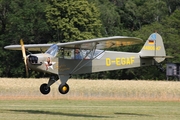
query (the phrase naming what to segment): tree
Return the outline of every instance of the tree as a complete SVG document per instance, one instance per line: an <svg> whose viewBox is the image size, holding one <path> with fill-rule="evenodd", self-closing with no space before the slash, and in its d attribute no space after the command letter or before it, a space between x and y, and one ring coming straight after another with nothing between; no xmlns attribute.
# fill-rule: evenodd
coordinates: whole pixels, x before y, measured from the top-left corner
<svg viewBox="0 0 180 120"><path fill-rule="evenodd" d="M61 42L65 42L77 40L88 39L98 37L102 36L101 35L100 31L101 27L101 22L99 19L99 12L95 5L91 3L87 3L89 2L85 0L73 1L75 0L62 0L64 1L51 0L46 10L46 15L48 23L51 25L54 30L58 32L58 35L55 36L59 36Z"/></svg>
<svg viewBox="0 0 180 120"><path fill-rule="evenodd" d="M103 30L102 32L104 36L112 36L121 34L121 28L122 26L119 13L118 14L118 10L116 6L107 0L102 0L104 1L99 1L101 2L97 3L101 11L100 17L103 24ZM108 6L108 10L107 8Z"/></svg>
<svg viewBox="0 0 180 120"><path fill-rule="evenodd" d="M179 52L180 26L180 0L151 0L147 1L143 0L87 0L80 0L76 1L70 0L35 0L22 0L24 1L16 0L0 0L0 58L1 62L0 67L0 76L7 77L21 77L25 75L23 62L20 51L8 51L3 49L5 45L14 44L19 44L19 39L23 38L25 43L36 43L59 42L65 42L92 38L96 37L117 35L138 37L143 39L145 41L152 32L157 31L160 33L163 38L167 55L174 56L174 59L167 59L168 62L179 62L180 60ZM92 78L129 79L163 79L165 74L161 72L153 66L148 67L104 72L88 74L82 77ZM132 46L115 48L111 49L117 51L129 51L138 52L144 44ZM37 76L37 73L33 72L33 76ZM166 61L162 63L165 65Z"/></svg>
<svg viewBox="0 0 180 120"><path fill-rule="evenodd" d="M178 0L164 0L162 1L166 2L166 3L168 10L170 16L175 10L180 9L180 1Z"/></svg>
<svg viewBox="0 0 180 120"><path fill-rule="evenodd" d="M18 0L12 0L9 5L8 20L7 31L10 36L11 34L11 39L14 38L17 40L18 40L18 44L19 43L19 39L23 38L25 41L25 43L47 43L47 39L52 39L50 34L49 33L49 27L47 24L45 17L45 9L46 5L44 2L36 1L32 1L26 0L22 1ZM15 43L17 44L16 41Z"/></svg>
<svg viewBox="0 0 180 120"><path fill-rule="evenodd" d="M0 76L17 77L24 76L24 67L21 52L19 51L10 51L4 50L4 46L11 44L19 44L19 40L23 37L25 44L32 43L47 43L49 37L51 40L51 36L49 32L49 27L46 23L45 14L44 9L46 5L44 2L32 0L33 1L26 0L20 1L22 0L1 0L0 3L0 33L1 31L0 38L1 39L0 44L1 48L0 49L1 62L0 67Z"/></svg>
<svg viewBox="0 0 180 120"><path fill-rule="evenodd" d="M171 62L178 62L179 64L180 58L179 52L180 50L180 46L179 48L180 40L179 42L180 38L180 10L176 9L178 10L175 10L173 14L172 13L169 17L165 17L167 18L163 20L162 24L163 28L162 31L163 29L163 34L165 41L165 45L168 55L174 56L175 57L174 59L170 59Z"/></svg>

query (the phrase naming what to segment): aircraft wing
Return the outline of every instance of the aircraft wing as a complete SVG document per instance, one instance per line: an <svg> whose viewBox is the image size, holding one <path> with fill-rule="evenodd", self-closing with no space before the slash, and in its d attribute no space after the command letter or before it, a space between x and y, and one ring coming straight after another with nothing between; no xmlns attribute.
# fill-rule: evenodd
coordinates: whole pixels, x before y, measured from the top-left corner
<svg viewBox="0 0 180 120"><path fill-rule="evenodd" d="M69 48L75 48L88 49L92 49L96 44L96 49L102 49L114 47L124 46L137 44L142 43L142 39L134 37L120 36L114 36L112 37L98 38L94 39L86 40L77 41L65 43L60 43L56 44L60 47Z"/></svg>
<svg viewBox="0 0 180 120"><path fill-rule="evenodd" d="M25 47L25 49L29 51L45 51L52 45L54 44L27 44L23 46ZM11 45L3 47L6 49L13 50L21 50L21 45Z"/></svg>
<svg viewBox="0 0 180 120"><path fill-rule="evenodd" d="M111 37L99 38L94 39L86 40L77 41L64 43L58 43L56 44L60 47L69 48L74 48L89 49L93 49L96 45L96 49L102 49L114 47L124 46L138 44L142 42L143 41L139 38L134 37L120 36L115 36ZM24 46L26 50L31 51L46 51L52 44L25 44ZM14 50L21 50L21 45L9 45L4 47L5 49Z"/></svg>

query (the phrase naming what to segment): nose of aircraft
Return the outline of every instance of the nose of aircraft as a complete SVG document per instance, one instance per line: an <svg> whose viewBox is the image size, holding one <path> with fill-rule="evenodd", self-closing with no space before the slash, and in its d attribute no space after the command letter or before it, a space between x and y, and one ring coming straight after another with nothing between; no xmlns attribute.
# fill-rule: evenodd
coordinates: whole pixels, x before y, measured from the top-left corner
<svg viewBox="0 0 180 120"><path fill-rule="evenodd" d="M27 62L28 64L37 65L41 65L42 63L43 62L39 60L39 56L38 55L34 55L32 54L28 56L27 57Z"/></svg>
<svg viewBox="0 0 180 120"><path fill-rule="evenodd" d="M31 54L27 56L27 62L28 68L31 68L29 69L41 72L47 72L47 69L49 73L49 71L50 71L54 73L57 73L57 69L56 72L53 67L53 65L56 63L51 61L51 56L48 54L38 53L40 54ZM51 68L49 69L47 68Z"/></svg>
<svg viewBox="0 0 180 120"><path fill-rule="evenodd" d="M32 70L38 71L42 71L42 67L41 69L43 62L43 57L42 59L43 56L39 54L31 54L27 56L26 55L28 68L30 68Z"/></svg>
<svg viewBox="0 0 180 120"><path fill-rule="evenodd" d="M38 62L38 57L33 55L31 55L28 57L28 61L32 64L37 64Z"/></svg>

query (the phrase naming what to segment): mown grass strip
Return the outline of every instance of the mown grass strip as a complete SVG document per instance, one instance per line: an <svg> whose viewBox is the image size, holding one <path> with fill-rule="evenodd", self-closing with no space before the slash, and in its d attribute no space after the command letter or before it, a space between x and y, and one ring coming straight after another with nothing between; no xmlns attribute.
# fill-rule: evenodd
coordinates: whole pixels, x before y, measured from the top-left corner
<svg viewBox="0 0 180 120"><path fill-rule="evenodd" d="M62 99L58 99L56 100L1 100L0 103L0 119L7 120L25 120L23 119L30 120L55 120L59 119L64 120L85 120L83 119L92 120L100 120L98 119L107 120L121 120L119 119L128 120L150 120L154 119L163 120L179 120L180 116L180 106L179 102L166 102L144 101L130 101L108 100L76 100Z"/></svg>

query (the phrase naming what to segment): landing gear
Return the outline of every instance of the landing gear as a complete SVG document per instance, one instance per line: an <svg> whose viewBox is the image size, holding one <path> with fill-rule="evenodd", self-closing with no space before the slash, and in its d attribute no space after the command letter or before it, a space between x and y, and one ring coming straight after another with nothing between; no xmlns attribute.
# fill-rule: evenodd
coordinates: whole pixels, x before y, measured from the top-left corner
<svg viewBox="0 0 180 120"><path fill-rule="evenodd" d="M40 92L45 95L49 93L50 91L50 87L47 87L49 86L45 83L41 85L40 88Z"/></svg>
<svg viewBox="0 0 180 120"><path fill-rule="evenodd" d="M69 92L69 85L67 84L61 85L63 84L59 85L59 89L58 87L60 93L63 94L65 94Z"/></svg>
<svg viewBox="0 0 180 120"><path fill-rule="evenodd" d="M69 92L69 85L67 84L66 83L70 76L68 75L58 75L60 76L56 75L52 75L49 79L48 84L45 83L40 86L40 92L45 95L49 93L50 91L50 86L53 84L60 78L61 84L60 84L58 89L61 94L65 94Z"/></svg>
<svg viewBox="0 0 180 120"><path fill-rule="evenodd" d="M40 86L40 92L45 95L47 95L50 91L50 86L54 83L59 79L57 75L52 75L49 79L48 84L45 83Z"/></svg>

